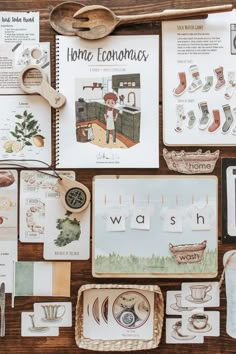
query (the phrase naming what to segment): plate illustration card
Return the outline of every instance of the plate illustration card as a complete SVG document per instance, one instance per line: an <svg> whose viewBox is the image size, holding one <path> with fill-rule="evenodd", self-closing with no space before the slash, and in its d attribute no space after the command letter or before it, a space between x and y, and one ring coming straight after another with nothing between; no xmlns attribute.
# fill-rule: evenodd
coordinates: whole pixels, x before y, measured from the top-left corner
<svg viewBox="0 0 236 354"><path fill-rule="evenodd" d="M164 123L163 136L165 145L235 145L236 137L236 95L235 46L235 10L224 14L210 14L207 19L192 20L162 21L163 47L163 117Z"/></svg>
<svg viewBox="0 0 236 354"><path fill-rule="evenodd" d="M86 42L78 38L57 36L57 46L59 55L57 56L58 88L67 98L67 104L58 113L57 125L58 129L58 167L74 167L90 168L99 167L103 168L114 167L159 167L158 118L158 66L159 36L112 36L96 41ZM80 158L74 159L78 153ZM143 154L144 149L148 154Z"/></svg>
<svg viewBox="0 0 236 354"><path fill-rule="evenodd" d="M42 97L35 95L30 96L24 95L20 95L16 96L0 96L0 101L2 109L1 112L2 116L0 124L0 159L12 159L16 160L21 159L35 159L40 160L49 164L51 163L51 108ZM39 163L32 163L32 165L38 165L42 167Z"/></svg>
<svg viewBox="0 0 236 354"><path fill-rule="evenodd" d="M50 218L52 217L52 211L55 216L60 212L61 208L60 192L59 192L57 183L58 179L53 176L46 175L39 171L46 172L43 170L38 171L34 170L20 171L20 242L30 242L37 243L44 242L45 236L45 226ZM56 171L63 177L75 179L75 171ZM55 199L56 201L50 213L46 214L45 209L47 204L51 199ZM47 173L51 173L48 170Z"/></svg>
<svg viewBox="0 0 236 354"><path fill-rule="evenodd" d="M50 216L45 225L44 251L43 253L44 259L48 260L53 259L64 260L68 259L69 260L89 259L90 249L90 204L83 212L77 213L72 213L67 211L63 208L62 203L58 204L58 200L52 199L47 202L45 210L45 214ZM56 209L57 211L55 215L49 214Z"/></svg>
<svg viewBox="0 0 236 354"><path fill-rule="evenodd" d="M199 277L214 277L217 273L217 178L213 177L161 176L127 176L95 176L93 184L93 276L98 277L146 277Z"/></svg>

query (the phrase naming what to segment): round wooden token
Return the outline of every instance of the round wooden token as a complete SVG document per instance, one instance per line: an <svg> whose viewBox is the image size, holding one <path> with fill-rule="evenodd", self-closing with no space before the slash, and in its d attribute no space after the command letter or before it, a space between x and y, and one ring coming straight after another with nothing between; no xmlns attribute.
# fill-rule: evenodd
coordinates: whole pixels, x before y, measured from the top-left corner
<svg viewBox="0 0 236 354"><path fill-rule="evenodd" d="M90 202L91 196L89 189L84 185L83 184L78 182L79 181L72 180L63 176L58 181L60 196L62 203L65 209L71 212L81 212L87 208Z"/></svg>

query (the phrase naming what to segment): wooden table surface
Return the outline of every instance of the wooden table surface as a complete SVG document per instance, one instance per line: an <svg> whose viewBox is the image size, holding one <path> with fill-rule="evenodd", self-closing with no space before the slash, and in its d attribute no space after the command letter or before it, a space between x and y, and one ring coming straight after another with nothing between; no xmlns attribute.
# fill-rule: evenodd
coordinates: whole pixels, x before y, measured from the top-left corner
<svg viewBox="0 0 236 354"><path fill-rule="evenodd" d="M71 300L73 304L73 328L60 328L60 337L25 338L21 337L21 311L33 311L33 302L51 300L51 298L19 297L15 299L15 308L11 309L11 297L8 293L6 300L6 336L0 339L0 353L48 353L52 354L94 353L80 349L76 346L74 336L74 315L78 289L82 284L93 283L123 283L156 284L160 285L164 295L167 290L179 290L181 285L180 280L172 279L157 279L115 280L111 279L97 280L91 276L91 261L72 261L72 273ZM172 354L179 353L183 354L191 352L195 354L202 353L212 353L217 354L236 353L236 341L226 334L226 304L224 287L221 293L221 304L220 308L221 324L220 337L205 337L205 344L171 345L165 344L165 321L164 325L160 347L143 353L155 353ZM236 7L236 1L204 0L179 0L174 1L168 0L114 0L94 1L80 0L86 5L97 4L108 6L118 14L138 14L176 8L186 8L233 3ZM54 41L55 33L49 23L49 12L51 8L63 1L47 0L0 0L0 11L32 10L40 12L40 41L51 41L51 59L53 86L55 81L55 48ZM167 169L163 156L160 156L160 169L147 169L143 170L127 169L101 169L97 170L87 169L77 170L79 180L91 189L92 177L97 174L166 174L170 173ZM19 261L42 261L42 244L23 244L19 243ZM115 34L160 34L160 23L156 23L130 26L126 26L116 30ZM218 280L222 271L222 256L227 250L234 249L235 245L221 245L221 208L219 204L219 274L216 280ZM235 147L225 147L220 149L222 157L236 157ZM220 160L218 162L214 173L219 179L219 202L221 199ZM160 125L162 128L162 98L160 81ZM160 129L160 153L163 148L162 129ZM197 148L188 148L188 152Z"/></svg>

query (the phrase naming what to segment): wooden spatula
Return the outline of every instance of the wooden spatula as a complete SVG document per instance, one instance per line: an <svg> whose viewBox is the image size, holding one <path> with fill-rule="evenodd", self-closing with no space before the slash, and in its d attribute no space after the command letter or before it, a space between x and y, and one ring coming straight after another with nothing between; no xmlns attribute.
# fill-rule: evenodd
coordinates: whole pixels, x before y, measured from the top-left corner
<svg viewBox="0 0 236 354"><path fill-rule="evenodd" d="M159 20L166 20L177 19L196 16L206 15L210 13L224 12L233 10L233 4L225 5L188 9L166 10L156 13L144 14L140 15L118 16L114 13L108 8L98 5L86 6L82 8L78 11L72 16L78 21L72 22L72 27L78 30L77 35L82 38L92 40L102 38L108 35L118 26L124 24L136 23L143 22Z"/></svg>

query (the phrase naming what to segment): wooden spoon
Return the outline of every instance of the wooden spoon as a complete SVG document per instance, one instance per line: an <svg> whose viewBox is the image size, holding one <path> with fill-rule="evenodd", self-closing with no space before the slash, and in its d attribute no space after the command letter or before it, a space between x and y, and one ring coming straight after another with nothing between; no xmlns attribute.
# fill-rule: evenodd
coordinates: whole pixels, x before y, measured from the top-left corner
<svg viewBox="0 0 236 354"><path fill-rule="evenodd" d="M50 13L50 15L49 20L52 27L55 31L63 35L74 36L77 34L77 29L72 28L73 17L74 13L81 9L81 8L85 6L77 2L73 2L68 1L70 2L64 2L54 7Z"/></svg>
<svg viewBox="0 0 236 354"><path fill-rule="evenodd" d="M122 24L126 24L159 20L166 20L183 18L204 15L211 13L224 12L233 10L233 5L231 4L229 5L225 5L206 7L202 8L188 9L166 10L156 13L138 15L118 16L114 13L108 8L102 6L96 5L86 6L77 11L73 17L78 20L74 22L72 24L73 29L77 29L77 35L82 38L92 40L102 38L108 35L118 26Z"/></svg>

